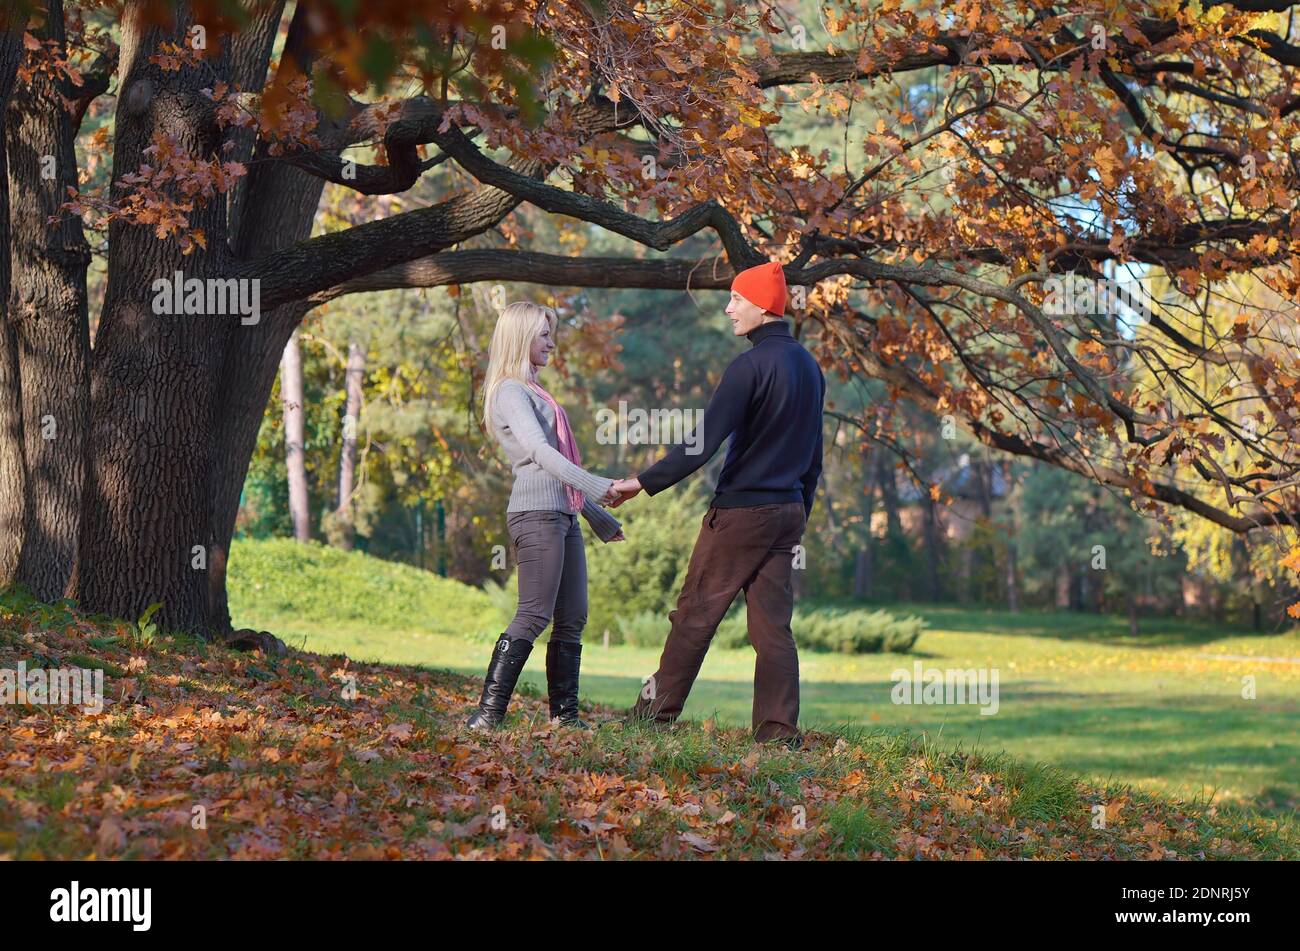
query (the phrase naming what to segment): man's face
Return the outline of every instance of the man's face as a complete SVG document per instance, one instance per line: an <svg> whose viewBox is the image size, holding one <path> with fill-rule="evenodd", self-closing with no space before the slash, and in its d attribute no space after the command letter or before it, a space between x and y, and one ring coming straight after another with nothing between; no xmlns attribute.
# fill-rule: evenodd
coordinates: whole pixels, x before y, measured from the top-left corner
<svg viewBox="0 0 1300 951"><path fill-rule="evenodd" d="M731 321L733 328L733 333L738 336L743 336L762 324L768 315L764 310L733 290L731 294L730 301L725 311Z"/></svg>

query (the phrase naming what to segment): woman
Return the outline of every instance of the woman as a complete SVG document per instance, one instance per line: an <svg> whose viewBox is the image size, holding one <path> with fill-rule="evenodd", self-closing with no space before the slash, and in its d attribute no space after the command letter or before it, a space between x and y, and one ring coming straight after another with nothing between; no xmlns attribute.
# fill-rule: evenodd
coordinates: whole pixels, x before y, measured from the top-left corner
<svg viewBox="0 0 1300 951"><path fill-rule="evenodd" d="M516 615L495 645L478 707L466 725L474 730L493 729L501 724L517 679L538 635L554 620L547 651L546 668L551 716L565 724L586 727L578 717L578 688L582 633L587 617L587 580L584 544L576 514L581 513L604 543L624 540L619 521L597 504L617 501L613 480L585 471L565 412L536 379L555 347L556 311L526 302L514 302L501 313L492 338L484 390L484 420L511 462L515 478L507 512L507 528L517 554L519 599Z"/></svg>

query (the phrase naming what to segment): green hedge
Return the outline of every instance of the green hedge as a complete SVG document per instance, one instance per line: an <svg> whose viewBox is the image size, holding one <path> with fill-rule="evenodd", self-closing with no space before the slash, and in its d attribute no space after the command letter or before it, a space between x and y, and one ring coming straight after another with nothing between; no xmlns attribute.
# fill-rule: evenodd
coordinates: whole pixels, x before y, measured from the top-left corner
<svg viewBox="0 0 1300 951"><path fill-rule="evenodd" d="M805 649L846 653L906 653L913 647L926 626L924 620L913 616L898 618L886 611L836 607L801 607L797 605L791 624L797 645ZM626 643L644 647L657 647L663 644L669 629L668 615L647 611L618 617L619 632ZM749 644L744 604L739 604L722 620L713 642L724 648L737 648Z"/></svg>

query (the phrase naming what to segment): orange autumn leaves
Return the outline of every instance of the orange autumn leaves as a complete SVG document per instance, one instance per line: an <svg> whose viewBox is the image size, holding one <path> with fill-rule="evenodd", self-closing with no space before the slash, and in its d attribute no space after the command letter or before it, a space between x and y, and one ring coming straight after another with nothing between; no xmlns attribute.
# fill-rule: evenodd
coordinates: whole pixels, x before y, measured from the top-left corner
<svg viewBox="0 0 1300 951"><path fill-rule="evenodd" d="M460 675L295 652L280 661L166 637L139 644L126 624L104 626L55 609L20 613L0 607L0 666L11 668L21 659L64 665L100 664L106 671L104 713L92 716L62 707L0 706L0 858L476 859L553 858L1061 858L1222 857L1248 854L1247 847L1222 838L1205 845L1196 818L1159 799L1113 798L1079 785L1075 803L1055 817L1024 815L1019 778L964 754L927 753L923 746L810 734L808 748L799 752L755 747L744 730L721 729L710 720L667 735L625 729L611 710L585 712L598 731L555 730L546 719L545 700L530 691L516 698L510 730L488 737L471 736L461 726L480 684ZM1094 806L1105 809L1106 831L1093 829ZM853 833L864 826L876 830L868 839Z"/></svg>

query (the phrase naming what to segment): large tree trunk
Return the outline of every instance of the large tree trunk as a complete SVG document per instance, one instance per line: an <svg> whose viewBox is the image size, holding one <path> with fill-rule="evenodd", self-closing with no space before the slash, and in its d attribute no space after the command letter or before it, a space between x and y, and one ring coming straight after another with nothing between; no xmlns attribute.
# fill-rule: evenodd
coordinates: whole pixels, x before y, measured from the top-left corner
<svg viewBox="0 0 1300 951"><path fill-rule="evenodd" d="M339 467L338 503L336 513L339 533L338 546L348 551L353 547L355 535L352 507L358 451L357 437L363 398L363 381L365 366L365 348L355 339L349 342L348 357L345 376L346 404Z"/></svg>
<svg viewBox="0 0 1300 951"><path fill-rule="evenodd" d="M218 451L210 482L212 501L212 552L208 574L211 630L223 633L231 629L226 583L228 554L238 512L240 498L263 415L272 392L282 356L292 333L312 305L297 301L265 313L258 324L241 328L228 345L217 404L223 408L217 423ZM240 180L232 202L231 249L237 259L253 259L309 238L324 185L323 180L284 163L272 161L265 143L258 143L248 176ZM236 46L236 68L251 89L263 87L279 12L277 8L273 25L269 20L258 33L250 34L241 59L241 47ZM310 4L297 3L289 28L279 68L311 72L307 26Z"/></svg>
<svg viewBox="0 0 1300 951"><path fill-rule="evenodd" d="M216 461L216 396L228 338L241 327L239 316L155 313L155 280L219 278L226 260L226 202L212 201L189 212L191 228L204 231L208 248L184 255L177 241L156 239L152 229L115 220L110 226L107 289L92 360L90 447L93 462L86 486L79 557L72 593L89 609L125 617L138 616L150 602L161 602L160 626L199 632L210 631L206 561L211 540L210 480ZM219 156L222 139L210 102L199 90L231 75L229 42L209 50L204 68L169 72L148 61L160 42L184 43L193 15L186 4L176 4L171 26L151 26L145 3L127 3L121 24L120 87L115 120L114 177L140 167L156 135L172 136L184 150L205 158Z"/></svg>
<svg viewBox="0 0 1300 951"><path fill-rule="evenodd" d="M12 583L17 574L26 517L26 490L17 335L8 307L11 279L9 210L10 206L5 148L0 148L0 307L5 309L0 316L0 589ZM0 3L0 133L4 132L8 104L15 84L17 68L24 54L22 38L27 18L26 9L15 2ZM0 144L6 137L0 134Z"/></svg>
<svg viewBox="0 0 1300 951"><path fill-rule="evenodd" d="M78 185L73 118L63 101L75 93L68 83L57 83L43 70L15 92L8 110L5 135L10 196L14 211L10 224L12 273L8 308L17 345L27 506L16 578L43 600L56 600L65 594L77 553L78 529L85 467L89 400L89 334L86 277L90 254L79 216L58 213L70 189ZM33 34L66 49L62 0L48 0L45 21Z"/></svg>
<svg viewBox="0 0 1300 951"><path fill-rule="evenodd" d="M281 394L283 413L289 505L295 539L302 544L311 538L308 492L305 462L305 412L303 379L298 335L294 332L284 350L281 365Z"/></svg>

